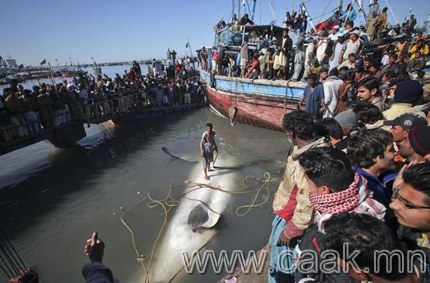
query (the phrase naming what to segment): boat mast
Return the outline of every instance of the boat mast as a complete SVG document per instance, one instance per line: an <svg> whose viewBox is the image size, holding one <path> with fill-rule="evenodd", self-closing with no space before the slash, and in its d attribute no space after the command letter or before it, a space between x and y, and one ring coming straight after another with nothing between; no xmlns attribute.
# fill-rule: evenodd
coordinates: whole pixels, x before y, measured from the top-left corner
<svg viewBox="0 0 430 283"><path fill-rule="evenodd" d="M300 5L302 12L303 10L306 15L308 20L308 22L310 23L311 29L309 30L313 30L316 31L315 25L314 24L307 9L305 5L305 2L309 1L311 0L307 0L307 1L303 1Z"/></svg>
<svg viewBox="0 0 430 283"><path fill-rule="evenodd" d="M365 22L367 22L367 17L363 8L363 5L362 0L355 0L355 2L359 8L359 12L361 12L364 18Z"/></svg>
<svg viewBox="0 0 430 283"><path fill-rule="evenodd" d="M343 9L343 0L339 0L338 5L338 9L339 13L341 13Z"/></svg>
<svg viewBox="0 0 430 283"><path fill-rule="evenodd" d="M251 20L254 21L254 17L256 8L256 0L254 0L252 11L251 16Z"/></svg>
<svg viewBox="0 0 430 283"><path fill-rule="evenodd" d="M277 19L276 11L274 6L272 0L269 0L269 4L270 6L273 19L272 23L275 25L276 25Z"/></svg>
<svg viewBox="0 0 430 283"><path fill-rule="evenodd" d="M235 12L235 0L232 0L232 10L231 19L233 19L233 16Z"/></svg>

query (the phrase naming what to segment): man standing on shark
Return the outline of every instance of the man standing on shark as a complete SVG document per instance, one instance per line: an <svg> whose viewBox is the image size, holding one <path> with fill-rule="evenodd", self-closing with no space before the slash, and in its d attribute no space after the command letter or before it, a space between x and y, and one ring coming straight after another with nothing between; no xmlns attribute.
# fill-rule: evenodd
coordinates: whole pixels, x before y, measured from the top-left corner
<svg viewBox="0 0 430 283"><path fill-rule="evenodd" d="M205 179L208 180L210 179L208 172L211 171L210 167L210 163L214 161L213 154L214 150L218 152L217 146L215 140L215 131L213 131L213 124L211 123L207 123L206 126L206 131L203 133L200 144L200 153L202 158L203 156L203 165L204 169Z"/></svg>

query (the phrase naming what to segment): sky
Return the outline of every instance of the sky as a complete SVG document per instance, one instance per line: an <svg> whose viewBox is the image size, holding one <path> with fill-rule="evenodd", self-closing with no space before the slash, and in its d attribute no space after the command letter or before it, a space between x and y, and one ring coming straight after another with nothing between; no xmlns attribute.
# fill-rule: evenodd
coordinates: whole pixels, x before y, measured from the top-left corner
<svg viewBox="0 0 430 283"><path fill-rule="evenodd" d="M213 26L223 17L228 22L232 12L232 0L35 0L1 0L0 33L2 37L0 44L0 56L6 58L10 56L16 60L18 64L37 65L45 58L52 66L81 63L92 63L94 59L98 63L166 58L166 52L168 48L176 50L179 57L190 54L190 50L185 48L188 38L194 55L196 49L213 44L214 38ZM273 3L277 24L281 25L287 10L298 10L300 1L288 0L257 0L254 21L258 24L267 24L274 19L270 3ZM412 13L416 16L419 25L429 18L430 10L430 0L390 0L389 3L397 18L401 22ZM315 20L327 18L331 13L323 17L321 15L335 9L338 0L311 0L306 2L309 13ZM385 0L379 0L381 8L387 5ZM393 16L389 13L388 22L394 23ZM369 4L370 0L362 0L365 5ZM248 0L251 7L254 1ZM344 6L351 1L345 0ZM237 13L237 3L235 7Z"/></svg>

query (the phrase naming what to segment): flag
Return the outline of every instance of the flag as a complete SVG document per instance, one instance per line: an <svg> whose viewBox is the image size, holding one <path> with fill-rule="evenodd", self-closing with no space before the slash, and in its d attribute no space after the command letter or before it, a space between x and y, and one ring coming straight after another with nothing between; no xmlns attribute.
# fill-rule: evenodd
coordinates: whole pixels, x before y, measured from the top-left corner
<svg viewBox="0 0 430 283"><path fill-rule="evenodd" d="M45 59L41 61L40 64L41 65L47 64L46 63L46 59Z"/></svg>
<svg viewBox="0 0 430 283"><path fill-rule="evenodd" d="M189 48L190 44L189 46L189 42L187 42L185 46L185 48Z"/></svg>

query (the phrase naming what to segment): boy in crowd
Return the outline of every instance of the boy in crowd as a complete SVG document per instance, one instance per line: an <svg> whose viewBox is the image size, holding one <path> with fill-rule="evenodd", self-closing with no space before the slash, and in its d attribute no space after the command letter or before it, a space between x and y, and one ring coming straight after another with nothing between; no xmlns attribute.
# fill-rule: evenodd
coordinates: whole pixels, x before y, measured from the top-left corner
<svg viewBox="0 0 430 283"><path fill-rule="evenodd" d="M372 282L376 283L395 282L410 283L417 282L421 282L422 278L418 267L413 261L413 257L409 256L407 249L384 223L374 217L364 214L345 213L334 216L328 220L325 225L326 239L325 248L337 253L339 264L346 270L351 277L362 282ZM348 252L359 252L354 259L348 258ZM384 256L383 250L388 254L397 256Z"/></svg>
<svg viewBox="0 0 430 283"><path fill-rule="evenodd" d="M392 183L397 175L396 168L394 161L395 152L393 148L392 137L390 133L382 129L377 129L373 130L364 130L349 138L347 152L352 164L353 164L357 173L364 177L367 181L367 186L369 190L373 192L373 198L388 208L392 194Z"/></svg>
<svg viewBox="0 0 430 283"><path fill-rule="evenodd" d="M298 271L296 274L296 282L304 278L311 278L318 282L358 282L351 278L344 272L324 271L320 264L322 253L325 249L324 244L326 239L324 232L324 223L332 216L343 213L356 213L367 214L379 219L383 219L385 214L385 207L371 197L370 193L367 189L366 180L357 173L353 172L350 162L346 154L338 149L331 147L310 149L301 155L299 161L303 169L310 189L309 198L314 211L310 226L306 231L300 243L296 248L299 254ZM316 263L314 258L310 261L310 256L316 255L319 257L317 265L311 266Z"/></svg>

